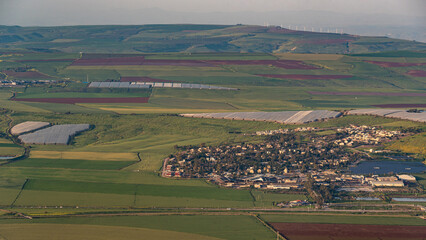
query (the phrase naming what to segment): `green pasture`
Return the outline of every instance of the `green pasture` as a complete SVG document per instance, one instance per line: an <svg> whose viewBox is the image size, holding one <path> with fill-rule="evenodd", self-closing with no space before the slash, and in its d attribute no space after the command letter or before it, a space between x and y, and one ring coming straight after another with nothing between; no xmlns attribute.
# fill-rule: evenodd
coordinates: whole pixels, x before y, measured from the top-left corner
<svg viewBox="0 0 426 240"><path fill-rule="evenodd" d="M22 160L15 161L7 165L9 167L22 167L45 168L55 168L76 169L80 169L101 170L117 170L126 167L135 163L134 161L98 161L86 160L64 159L46 159L31 158Z"/></svg>
<svg viewBox="0 0 426 240"><path fill-rule="evenodd" d="M195 234L223 239L236 240L257 239L262 240L275 239L275 234L252 216L243 216L233 215L225 216L191 215L187 216L171 215L165 215L163 216L131 216L76 218L35 219L34 223L63 224L75 224L89 226L93 225L110 226L123 226L135 228L145 228ZM6 223L26 223L26 220L11 220ZM0 226L7 222L4 220L0 220Z"/></svg>
<svg viewBox="0 0 426 240"><path fill-rule="evenodd" d="M107 183L83 182L64 181L60 180L53 181L38 179L30 179L26 184L24 190L54 191L57 192L71 192L94 193L120 194L127 195L157 196L162 197L173 197L196 198L202 198L222 200L247 201L251 201L253 200L249 192L245 190L236 190L221 188L213 186L206 186L202 187L192 186L166 185L142 184Z"/></svg>
<svg viewBox="0 0 426 240"><path fill-rule="evenodd" d="M37 107L30 106L26 104L21 102L18 102L7 100L13 96L13 95L9 90L5 90L0 88L0 106L3 108L9 109L22 112L39 112L37 113L44 112L49 112L49 110L42 109Z"/></svg>
<svg viewBox="0 0 426 240"><path fill-rule="evenodd" d="M426 226L426 223L420 218L415 216L411 217L389 216L358 216L353 214L349 215L345 215L319 214L312 213L308 214L262 214L261 218L268 222L281 222L304 223L319 223L342 224L357 224L398 225L409 225Z"/></svg>
<svg viewBox="0 0 426 240"><path fill-rule="evenodd" d="M81 208L123 208L127 209L132 208L189 208L193 207L204 208L238 208L242 207L247 208L251 208L254 206L252 202L248 201L223 200L204 198L178 197L170 197L158 196L119 194L95 193L67 192L28 190L24 190L14 204L14 208L22 206L47 206L54 207L58 206L71 207L77 206ZM12 200L5 199L4 205L9 205L13 201L17 194L17 190L9 189L5 189L10 192L10 197Z"/></svg>
<svg viewBox="0 0 426 240"><path fill-rule="evenodd" d="M169 179L160 177L157 173L145 171L106 171L90 170L68 169L57 169L17 167L12 168L6 167L2 167L0 170L0 176L4 179L11 181L8 179L21 179L23 183L26 178L42 180L47 182L66 181L72 180L84 182L99 183L111 183L136 185L139 184L155 185L174 186L216 187L213 185L209 185L202 179ZM7 187L10 185L6 185L2 187Z"/></svg>
<svg viewBox="0 0 426 240"><path fill-rule="evenodd" d="M17 96L18 100L20 98L112 98L133 97L149 97L149 92L142 92L136 93L138 92L116 93L104 93L82 92L54 92L50 93L49 92L45 93L28 93L18 94Z"/></svg>
<svg viewBox="0 0 426 240"><path fill-rule="evenodd" d="M286 202L296 200L306 200L306 196L302 194L297 194L277 193L269 192L257 190L252 190L254 191L250 191L255 199L254 203L256 207L271 207L278 203L282 202Z"/></svg>
<svg viewBox="0 0 426 240"><path fill-rule="evenodd" d="M87 108L79 105L73 104L60 104L56 103L28 102L19 102L23 104L22 105L26 106L24 110L22 111L29 112L49 112L67 114L65 113L82 114L86 114L107 113L112 113L110 112L99 109ZM17 105L12 105L14 106L10 109L16 109L15 106ZM17 102L11 101L8 102L12 102L16 103Z"/></svg>
<svg viewBox="0 0 426 240"><path fill-rule="evenodd" d="M216 240L219 238L208 237L202 235L178 232L174 231L158 230L143 228L115 227L111 226L90 226L73 224L75 225L57 224L0 224L0 231L3 237L10 239L18 239L43 240L47 238L52 239L61 239L65 240L82 239L105 240L134 239L139 239L142 237L149 239L163 240L170 239L170 236L180 239L197 240L195 239L206 240Z"/></svg>
<svg viewBox="0 0 426 240"><path fill-rule="evenodd" d="M23 154L24 153L24 149L21 147L4 147L0 145L0 156L18 156Z"/></svg>
<svg viewBox="0 0 426 240"><path fill-rule="evenodd" d="M412 153L417 153L419 154L426 155L426 133L421 133L413 136L407 137L394 142L390 144L387 148L393 150L398 150L403 152Z"/></svg>

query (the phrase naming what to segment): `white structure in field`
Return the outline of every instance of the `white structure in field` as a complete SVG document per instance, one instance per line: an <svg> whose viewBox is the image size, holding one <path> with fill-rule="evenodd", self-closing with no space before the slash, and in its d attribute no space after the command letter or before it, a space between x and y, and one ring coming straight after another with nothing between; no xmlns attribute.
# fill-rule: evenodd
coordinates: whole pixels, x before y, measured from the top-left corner
<svg viewBox="0 0 426 240"><path fill-rule="evenodd" d="M22 135L18 137L21 141L27 144L61 144L65 145L69 144L70 139L75 135L80 132L88 130L91 126L88 124L66 124L62 125L56 125L43 129L37 131L32 133Z"/></svg>
<svg viewBox="0 0 426 240"><path fill-rule="evenodd" d="M153 87L160 88L180 88L199 89L222 90L237 90L239 89L224 87L216 86L200 84L182 83L174 83L154 82L91 82L88 87L91 88L149 88Z"/></svg>
<svg viewBox="0 0 426 240"><path fill-rule="evenodd" d="M19 135L37 130L51 125L47 122L29 121L27 121L16 125L13 127L12 127L10 131L12 135Z"/></svg>
<svg viewBox="0 0 426 240"><path fill-rule="evenodd" d="M328 119L335 118L343 115L339 112L324 110L315 110L313 111L292 111L270 112L239 112L211 113L189 114L180 114L184 117L203 118L223 119L236 120L262 121L266 121L282 123L287 124L296 124L305 123Z"/></svg>
<svg viewBox="0 0 426 240"><path fill-rule="evenodd" d="M348 112L348 114L353 115L370 115L401 119L414 121L421 122L426 122L426 111L420 112L407 112L406 110L396 109L358 109L356 110L352 110Z"/></svg>

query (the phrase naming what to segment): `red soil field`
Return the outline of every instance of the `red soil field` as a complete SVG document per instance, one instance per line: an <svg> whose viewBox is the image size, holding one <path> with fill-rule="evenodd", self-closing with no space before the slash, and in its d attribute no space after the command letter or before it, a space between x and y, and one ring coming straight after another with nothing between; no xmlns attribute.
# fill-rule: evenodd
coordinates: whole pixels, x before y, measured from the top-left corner
<svg viewBox="0 0 426 240"><path fill-rule="evenodd" d="M203 60L205 61L197 60L181 60L159 59L145 59L141 56L137 57L131 57L109 58L85 59L80 59L73 62L70 66L102 66L125 65L144 65L167 66L180 66L203 67L210 67L218 65L271 65L282 68L291 69L318 69L320 68L308 65L301 61L287 60Z"/></svg>
<svg viewBox="0 0 426 240"><path fill-rule="evenodd" d="M426 93L403 93L383 92L331 92L333 91L327 92L322 92L312 91L308 91L309 94L316 95L332 95L351 96L406 96L421 97L426 96Z"/></svg>
<svg viewBox="0 0 426 240"><path fill-rule="evenodd" d="M371 105L375 107L386 108L426 108L426 104L381 104L379 105Z"/></svg>
<svg viewBox="0 0 426 240"><path fill-rule="evenodd" d="M10 70L4 70L3 73L9 76L22 79L52 79L52 77L46 75L38 72L33 71L21 72L17 72Z"/></svg>
<svg viewBox="0 0 426 240"><path fill-rule="evenodd" d="M259 74L258 76L268 77L273 78L290 79L299 80L320 80L325 79L323 80L330 79L341 79L354 77L351 75L315 75L295 74L286 74L282 75L264 74Z"/></svg>
<svg viewBox="0 0 426 240"><path fill-rule="evenodd" d="M120 98L15 98L10 100L17 101L33 102L54 103L70 104L81 103L148 103L149 97L124 97Z"/></svg>
<svg viewBox="0 0 426 240"><path fill-rule="evenodd" d="M304 40L296 41L296 43L301 44L315 44L319 45L334 44L338 44L345 43L353 41L353 39L315 39L311 40Z"/></svg>
<svg viewBox="0 0 426 240"><path fill-rule="evenodd" d="M406 74L411 76L418 77L426 77L426 71L420 70L411 70L406 73Z"/></svg>
<svg viewBox="0 0 426 240"><path fill-rule="evenodd" d="M200 67L212 67L214 66L207 61L191 60L179 60L159 59L149 59L151 60L147 60L142 64L144 65L169 66L181 66Z"/></svg>
<svg viewBox="0 0 426 240"><path fill-rule="evenodd" d="M176 82L176 81L160 79L153 78L147 77L121 77L120 81L123 82Z"/></svg>
<svg viewBox="0 0 426 240"><path fill-rule="evenodd" d="M426 66L426 63L406 63L394 62L390 62L372 61L364 61L366 62L378 65L384 67L403 67L420 66Z"/></svg>
<svg viewBox="0 0 426 240"><path fill-rule="evenodd" d="M371 240L375 239L380 240L388 240L405 239L410 240L425 239L426 233L426 226L411 226L389 225L373 225L351 224L323 224L301 223L270 223L273 228L278 231L288 239L291 240L327 240L331 239L336 240Z"/></svg>

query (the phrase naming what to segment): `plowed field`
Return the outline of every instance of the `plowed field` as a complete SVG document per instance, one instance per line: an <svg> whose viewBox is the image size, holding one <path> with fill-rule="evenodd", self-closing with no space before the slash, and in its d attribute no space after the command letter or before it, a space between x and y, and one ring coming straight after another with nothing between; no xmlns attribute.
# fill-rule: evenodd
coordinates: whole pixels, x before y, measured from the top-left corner
<svg viewBox="0 0 426 240"><path fill-rule="evenodd" d="M406 74L411 76L418 77L426 77L426 71L420 70L410 70L412 71L408 71Z"/></svg>
<svg viewBox="0 0 426 240"><path fill-rule="evenodd" d="M274 229L278 231L288 239L291 240L327 240L331 239L336 240L392 240L400 239L417 240L425 239L426 233L426 226L410 226L388 225L373 225L351 224L324 224L302 223L270 223Z"/></svg>

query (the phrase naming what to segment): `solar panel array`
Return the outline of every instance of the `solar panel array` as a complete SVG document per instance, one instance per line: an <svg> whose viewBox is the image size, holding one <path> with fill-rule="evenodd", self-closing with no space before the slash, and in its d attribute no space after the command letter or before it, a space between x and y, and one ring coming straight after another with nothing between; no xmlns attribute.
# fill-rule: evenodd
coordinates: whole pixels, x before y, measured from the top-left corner
<svg viewBox="0 0 426 240"><path fill-rule="evenodd" d="M190 114L180 114L185 117L206 118L221 119L240 120L261 121L268 121L289 124L294 124L305 123L332 118L336 118L343 115L339 112L324 110L315 110L313 111L292 111L270 112L242 112L212 113Z"/></svg>
<svg viewBox="0 0 426 240"><path fill-rule="evenodd" d="M426 112L415 113L413 112L408 112L405 110L398 110L392 109L394 110L386 109L358 109L356 110L352 110L348 112L349 114L356 115L372 115L385 117L396 118L420 122L426 122Z"/></svg>
<svg viewBox="0 0 426 240"><path fill-rule="evenodd" d="M238 89L216 86L199 84L181 83L176 83L154 82L93 82L89 84L90 89L91 88L149 88L153 87L166 88L180 88L201 89L224 90L236 90Z"/></svg>
<svg viewBox="0 0 426 240"><path fill-rule="evenodd" d="M29 132L33 131L46 127L50 125L50 123L46 122L28 121L18 124L11 128L11 134L16 135L20 135Z"/></svg>
<svg viewBox="0 0 426 240"><path fill-rule="evenodd" d="M43 129L37 131L33 133L25 134L18 137L23 142L27 144L61 144L65 145L69 143L71 137L78 133L89 129L91 125L87 124L66 124L62 125L56 125Z"/></svg>

